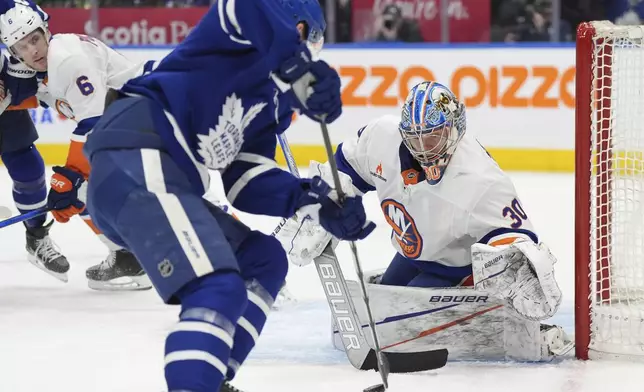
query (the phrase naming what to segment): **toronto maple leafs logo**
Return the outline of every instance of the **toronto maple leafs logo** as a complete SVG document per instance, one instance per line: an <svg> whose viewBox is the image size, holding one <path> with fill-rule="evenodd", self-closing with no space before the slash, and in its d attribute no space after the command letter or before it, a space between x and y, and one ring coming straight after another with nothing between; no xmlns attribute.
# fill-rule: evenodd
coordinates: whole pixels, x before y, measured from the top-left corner
<svg viewBox="0 0 644 392"><path fill-rule="evenodd" d="M236 97L236 94L227 97L222 109L222 113L218 118L218 122L215 128L210 128L208 134L198 134L198 152L204 160L204 164L211 170L218 170L226 168L236 157L241 149L244 139L244 131L250 123L262 110L267 104L263 102L251 106L245 114L241 99Z"/></svg>

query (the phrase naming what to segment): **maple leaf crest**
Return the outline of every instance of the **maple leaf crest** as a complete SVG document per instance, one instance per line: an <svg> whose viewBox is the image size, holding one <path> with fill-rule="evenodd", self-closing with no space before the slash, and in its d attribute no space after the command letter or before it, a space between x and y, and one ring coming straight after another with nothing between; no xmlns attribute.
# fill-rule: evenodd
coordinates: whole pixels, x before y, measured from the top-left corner
<svg viewBox="0 0 644 392"><path fill-rule="evenodd" d="M231 96L227 97L223 106L222 111L218 118L218 122L214 129L210 128L208 134L197 134L198 142L198 152L204 160L204 164L211 170L218 170L226 168L235 159L239 152L244 140L244 131L268 103L262 102L252 105L245 114L241 99L236 97L236 93Z"/></svg>

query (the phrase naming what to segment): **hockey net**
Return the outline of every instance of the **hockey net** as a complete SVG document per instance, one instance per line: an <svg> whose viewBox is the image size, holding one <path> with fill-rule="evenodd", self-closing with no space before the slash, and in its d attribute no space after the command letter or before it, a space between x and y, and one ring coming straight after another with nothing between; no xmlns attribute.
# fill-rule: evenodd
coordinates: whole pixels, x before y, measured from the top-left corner
<svg viewBox="0 0 644 392"><path fill-rule="evenodd" d="M576 254L576 354L579 359L613 357L644 358L644 26L616 26L608 21L583 23L577 30L576 63Z"/></svg>

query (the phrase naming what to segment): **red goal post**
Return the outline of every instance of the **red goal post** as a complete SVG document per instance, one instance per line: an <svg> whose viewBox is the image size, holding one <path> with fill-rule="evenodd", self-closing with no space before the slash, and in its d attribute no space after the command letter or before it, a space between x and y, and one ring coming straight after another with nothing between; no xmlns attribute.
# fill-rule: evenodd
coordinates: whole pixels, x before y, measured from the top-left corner
<svg viewBox="0 0 644 392"><path fill-rule="evenodd" d="M644 26L618 26L606 21L581 23L577 31L576 60L576 87L575 254L575 324L576 356L581 359L613 357L644 358Z"/></svg>

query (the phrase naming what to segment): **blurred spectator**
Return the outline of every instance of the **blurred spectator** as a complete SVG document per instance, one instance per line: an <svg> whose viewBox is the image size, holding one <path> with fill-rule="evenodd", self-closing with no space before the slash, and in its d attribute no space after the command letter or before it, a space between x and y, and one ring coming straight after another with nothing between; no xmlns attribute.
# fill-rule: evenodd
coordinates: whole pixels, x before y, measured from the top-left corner
<svg viewBox="0 0 644 392"><path fill-rule="evenodd" d="M586 21L612 19L606 12L615 6L616 1L623 1L621 0L561 0L561 16L569 25L572 31L576 31L577 26L582 22Z"/></svg>
<svg viewBox="0 0 644 392"><path fill-rule="evenodd" d="M496 42L505 42L509 43L518 42L529 42L550 41L553 34L556 34L552 27L552 18L553 16L551 0L492 0L492 16L491 41ZM572 41L573 35L571 24L565 20L559 20L560 30L558 38L559 41Z"/></svg>
<svg viewBox="0 0 644 392"><path fill-rule="evenodd" d="M327 32L325 35L325 42L332 42L329 38L330 33L329 31L335 24L334 36L335 42L340 43L352 42L352 13L351 0L327 0L319 0L321 6L324 11L327 24ZM334 8L331 10L329 9L329 5Z"/></svg>
<svg viewBox="0 0 644 392"><path fill-rule="evenodd" d="M414 20L403 18L401 9L396 4L389 4L384 9L381 17L377 19L376 34L376 41L401 42L423 42L423 40L418 23Z"/></svg>
<svg viewBox="0 0 644 392"><path fill-rule="evenodd" d="M618 0L611 3L611 9L615 14L610 15L610 19L614 20L615 23L621 25L641 25L642 16L644 16L644 1L640 0Z"/></svg>

